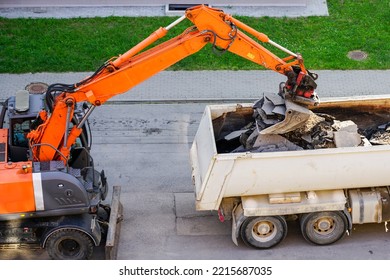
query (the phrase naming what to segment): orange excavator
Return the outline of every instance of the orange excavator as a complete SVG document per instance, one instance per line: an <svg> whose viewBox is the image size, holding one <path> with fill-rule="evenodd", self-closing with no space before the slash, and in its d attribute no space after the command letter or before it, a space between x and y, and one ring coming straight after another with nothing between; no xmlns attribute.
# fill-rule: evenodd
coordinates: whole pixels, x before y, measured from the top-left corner
<svg viewBox="0 0 390 280"><path fill-rule="evenodd" d="M287 80L281 87L282 95L298 103L315 104L319 102L315 92L317 75L306 70L301 55L292 52L269 39L265 34L259 32L220 10L203 5L199 5L186 10L185 14L166 27L161 27L144 40L123 54L107 61L90 76L75 84L51 84L44 95L31 94L27 91L21 91L6 101L0 115L0 243L37 243L47 250L50 257L54 259L86 259L91 258L94 246L99 246L108 236L112 236L119 219L120 207L118 189L117 197L112 199L116 206L104 204L108 190L107 180L103 171L99 172L94 169L93 161L90 155L90 135L88 119L93 110L111 98L128 90L186 57L199 51L207 44L211 44L216 51L221 52L229 51L255 63L286 76ZM169 30L187 18L194 24L180 35L147 50L145 49L167 34ZM287 58L280 58L262 45L270 44L288 54ZM5 122L8 128L2 127Z"/></svg>

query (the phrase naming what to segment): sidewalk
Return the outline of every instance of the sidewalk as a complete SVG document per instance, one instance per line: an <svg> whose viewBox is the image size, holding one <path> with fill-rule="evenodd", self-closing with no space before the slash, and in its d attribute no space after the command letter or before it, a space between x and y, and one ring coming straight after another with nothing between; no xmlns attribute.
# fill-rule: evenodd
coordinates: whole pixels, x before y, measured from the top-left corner
<svg viewBox="0 0 390 280"><path fill-rule="evenodd" d="M166 3L181 3L182 1L163 1L159 0L139 1L128 1L120 0L113 1L99 0L77 1L41 0L29 1L4 0L0 2L0 17L13 18L61 18L84 17L130 16L132 17L143 16L176 16L183 13L172 12L167 9ZM254 0L242 5L238 2L231 5L221 3L229 3L229 1L210 1L207 3L217 3L213 7L222 9L227 13L238 16L247 16L260 17L264 16L277 17L327 16L328 12L327 2L323 0L287 1L265 1L265 4L249 4L259 2ZM184 1L186 3L203 3L200 1Z"/></svg>
<svg viewBox="0 0 390 280"><path fill-rule="evenodd" d="M259 71L164 71L159 73L125 93L112 98L111 101L133 102L144 101L186 101L198 100L202 101L235 100L257 100L263 92L277 92L280 81L285 83L286 79L283 75L269 70L261 70ZM377 95L390 94L390 70L366 70L338 71L326 70L316 71L312 70L319 75L317 82L317 93L321 98L332 97L345 97L367 95ZM4 101L8 97L15 94L17 90L24 89L30 82L43 82L48 84L57 83L75 83L92 74L83 72L81 73L47 73L25 74L0 74L0 101Z"/></svg>

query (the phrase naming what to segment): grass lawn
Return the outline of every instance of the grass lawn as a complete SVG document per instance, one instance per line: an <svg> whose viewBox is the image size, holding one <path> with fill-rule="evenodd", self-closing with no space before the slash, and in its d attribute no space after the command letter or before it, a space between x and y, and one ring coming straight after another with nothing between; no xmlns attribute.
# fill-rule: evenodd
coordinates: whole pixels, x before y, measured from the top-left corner
<svg viewBox="0 0 390 280"><path fill-rule="evenodd" d="M161 26L166 26L176 18L169 17L129 17L109 17L103 18L54 19L12 19L0 18L0 73L93 71L106 60L128 50ZM390 69L390 2L382 0L327 0L330 16L325 17L289 18L264 18L240 17L236 18L255 29L268 35L270 39L295 52L302 53L307 67L314 70L325 69ZM264 69L259 66L228 52L221 57L213 54L211 46L207 46L199 52L172 66L169 70L239 70ZM353 61L346 56L350 50L361 50L368 53L368 58L363 61ZM186 27L190 26L190 22L186 21L173 28L166 37L167 39L182 33ZM272 48L268 48L282 57L286 56Z"/></svg>

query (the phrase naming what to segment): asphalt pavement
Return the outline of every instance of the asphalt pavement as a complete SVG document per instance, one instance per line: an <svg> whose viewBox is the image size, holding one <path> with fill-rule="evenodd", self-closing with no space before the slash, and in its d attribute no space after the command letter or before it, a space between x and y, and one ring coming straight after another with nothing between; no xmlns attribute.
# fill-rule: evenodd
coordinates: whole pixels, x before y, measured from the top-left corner
<svg viewBox="0 0 390 280"><path fill-rule="evenodd" d="M125 209L118 254L118 260L138 260L179 259L183 260L230 259L271 259L275 260L292 259L304 260L309 259L390 259L390 255L385 245L389 238L381 225L356 225L351 236L332 246L313 246L304 241L296 224L290 222L288 237L279 245L272 250L259 251L248 248L241 243L236 247L230 239L231 223L220 223L214 212L195 212L189 150L206 104L226 102L251 102L260 98L264 92L277 92L279 84L285 81L285 77L272 71L163 71L127 92L117 96L93 112L90 118L94 140L92 152L97 169L105 169L110 186L117 185L122 187L121 201ZM390 94L390 70L312 71L319 75L317 92L321 99L333 97L353 98L357 96ZM0 102L32 82L57 83L76 83L92 73L46 73L0 74ZM18 249L1 250L0 259L48 259L47 254L41 250ZM101 255L97 252L94 259L100 259Z"/></svg>

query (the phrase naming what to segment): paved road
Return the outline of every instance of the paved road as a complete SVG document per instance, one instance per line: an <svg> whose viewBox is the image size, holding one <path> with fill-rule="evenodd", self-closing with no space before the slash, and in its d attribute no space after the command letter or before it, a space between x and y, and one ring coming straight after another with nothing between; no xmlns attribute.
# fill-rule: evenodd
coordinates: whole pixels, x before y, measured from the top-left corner
<svg viewBox="0 0 390 280"><path fill-rule="evenodd" d="M122 228L118 258L122 260L141 259L275 259L390 259L390 255L387 249L388 236L382 225L356 226L352 235L332 246L320 247L309 245L303 239L295 222L290 222L289 234L284 242L272 250L258 251L248 248L242 244L237 248L230 239L230 223L220 223L214 213L198 213L194 212L194 198L191 180L191 168L189 163L188 150L205 104L159 105L138 105L107 105L94 112L91 121L93 126L94 142L93 155L98 169L104 168L108 174L110 185L122 185L122 202L124 206L124 219ZM0 255L2 259L46 259L47 255L41 250L28 253L24 250L9 250ZM99 259L102 255L96 254L95 258Z"/></svg>
<svg viewBox="0 0 390 280"><path fill-rule="evenodd" d="M301 236L296 221L289 222L289 233L283 243L271 250L259 251L248 248L240 243L237 248L230 239L230 223L220 223L214 212L195 212L194 207L194 199L189 158L189 150L206 104L232 99L257 99L261 92L272 91L283 78L267 71L209 72L166 72L158 75L135 88L132 92L115 98L113 102L96 109L90 118L94 137L93 155L97 169L105 169L110 185L122 185L122 202L124 206L124 218L121 235L118 259L122 260L135 259L270 259L274 260L285 259L354 259L390 259L387 247L389 236L382 225L355 225L352 235L331 246L321 247L311 245L305 242ZM320 75L318 90L323 97L335 95L346 96L389 93L389 71L318 71ZM4 85L0 92L0 99L4 100L5 96L33 81L52 82L76 82L87 73L45 74L0 75L0 83ZM41 250L30 251L19 249L1 251L0 259L47 259L46 253ZM94 258L98 259L102 257L99 250ZM194 104L194 99L211 101L200 101Z"/></svg>

